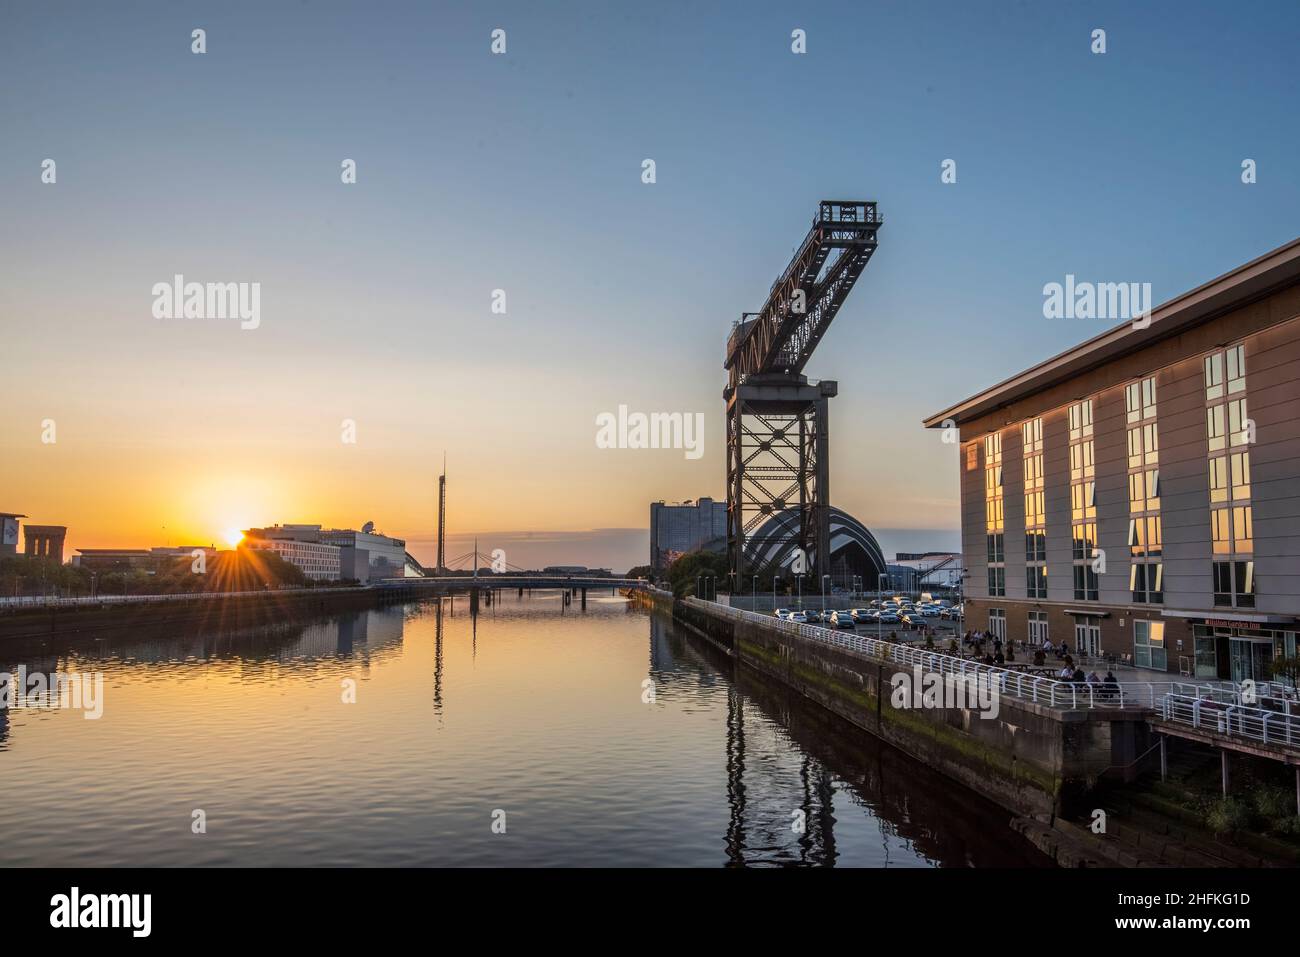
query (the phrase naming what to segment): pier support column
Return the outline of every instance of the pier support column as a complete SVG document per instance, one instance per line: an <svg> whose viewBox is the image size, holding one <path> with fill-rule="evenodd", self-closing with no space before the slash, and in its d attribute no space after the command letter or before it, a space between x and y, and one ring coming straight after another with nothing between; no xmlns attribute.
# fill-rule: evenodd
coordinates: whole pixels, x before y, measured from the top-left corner
<svg viewBox="0 0 1300 957"><path fill-rule="evenodd" d="M1222 793L1225 798L1228 795L1230 778L1229 773L1229 758L1227 749L1221 749L1221 765Z"/></svg>
<svg viewBox="0 0 1300 957"><path fill-rule="evenodd" d="M585 587L581 589L581 607L585 610L587 603L587 590Z"/></svg>
<svg viewBox="0 0 1300 957"><path fill-rule="evenodd" d="M1162 735L1160 741L1160 758L1161 778L1162 782L1167 781L1167 756L1166 737ZM1297 780L1298 796L1300 796L1300 766L1296 769L1298 773Z"/></svg>

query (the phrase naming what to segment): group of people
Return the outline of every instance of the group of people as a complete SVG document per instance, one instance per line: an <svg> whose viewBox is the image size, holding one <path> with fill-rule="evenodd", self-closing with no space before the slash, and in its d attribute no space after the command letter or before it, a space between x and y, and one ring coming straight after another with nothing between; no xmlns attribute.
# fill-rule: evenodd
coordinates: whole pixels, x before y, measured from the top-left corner
<svg viewBox="0 0 1300 957"><path fill-rule="evenodd" d="M1000 637L986 632L976 631L967 631L963 637L962 643L971 650L973 657L980 660L987 665L996 665L1000 666L1015 660L1013 644L1004 642ZM986 640L992 644L986 649L985 644Z"/></svg>
<svg viewBox="0 0 1300 957"><path fill-rule="evenodd" d="M1102 678L1095 669L1087 674L1075 661L1068 644L1063 641L1058 647L1045 638L1041 646L1034 651L1032 660L1035 667L1045 667L1048 655L1054 655L1063 664L1055 676L1059 681L1075 683L1082 690L1088 686L1093 686L1096 693L1107 696L1118 696L1120 687L1111 669ZM987 665L1000 666L1015 660L1014 642L1004 642L1002 638L996 635L976 630L966 632L962 639L962 643L976 659ZM986 649L986 642L992 646Z"/></svg>

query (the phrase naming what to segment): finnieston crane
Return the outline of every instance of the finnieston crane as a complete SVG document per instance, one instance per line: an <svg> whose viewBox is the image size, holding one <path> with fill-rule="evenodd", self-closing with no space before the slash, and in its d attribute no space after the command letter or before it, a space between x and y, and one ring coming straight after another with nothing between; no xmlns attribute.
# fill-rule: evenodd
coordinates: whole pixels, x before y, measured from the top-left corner
<svg viewBox="0 0 1300 957"><path fill-rule="evenodd" d="M771 517L796 507L798 520L789 524L778 564L784 565L797 547L805 557L805 570L815 582L830 571L828 401L838 393L836 381L809 382L802 370L877 247L877 233L882 223L875 202L823 200L809 232L782 275L776 280L760 313L744 313L729 335L726 358L727 467L728 554L734 588L742 588L747 571L746 543L750 535Z"/></svg>

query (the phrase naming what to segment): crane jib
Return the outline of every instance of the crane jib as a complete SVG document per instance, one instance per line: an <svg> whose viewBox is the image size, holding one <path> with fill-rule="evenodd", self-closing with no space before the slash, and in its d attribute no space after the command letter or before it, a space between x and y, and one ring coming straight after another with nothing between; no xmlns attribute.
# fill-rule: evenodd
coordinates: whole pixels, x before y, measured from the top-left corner
<svg viewBox="0 0 1300 957"><path fill-rule="evenodd" d="M734 385L741 378L752 374L778 372L799 374L877 247L877 231L882 223L874 201L822 201L812 226L783 273L773 286L761 312L745 316L732 335L725 364Z"/></svg>

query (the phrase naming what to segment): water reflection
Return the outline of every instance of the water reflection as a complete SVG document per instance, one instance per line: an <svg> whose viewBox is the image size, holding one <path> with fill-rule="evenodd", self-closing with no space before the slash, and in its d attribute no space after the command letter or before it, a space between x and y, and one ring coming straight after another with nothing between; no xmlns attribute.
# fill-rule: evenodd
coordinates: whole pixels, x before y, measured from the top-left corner
<svg viewBox="0 0 1300 957"><path fill-rule="evenodd" d="M75 713L26 709L0 713L0 777L42 784L10 789L0 808L0 864L387 865L852 866L1021 865L1042 863L1003 824L1008 816L733 662L704 641L616 599L590 597L586 610L548 595L504 594L472 613L465 599L398 606L273 627L78 636L0 648L0 670L104 672L104 717L88 722ZM208 834L190 833L191 811L201 807L208 813ZM507 834L494 834L489 825L495 808L509 813ZM657 692L652 704L643 703L641 683L649 675ZM344 703L339 688L355 681L355 704Z"/></svg>

